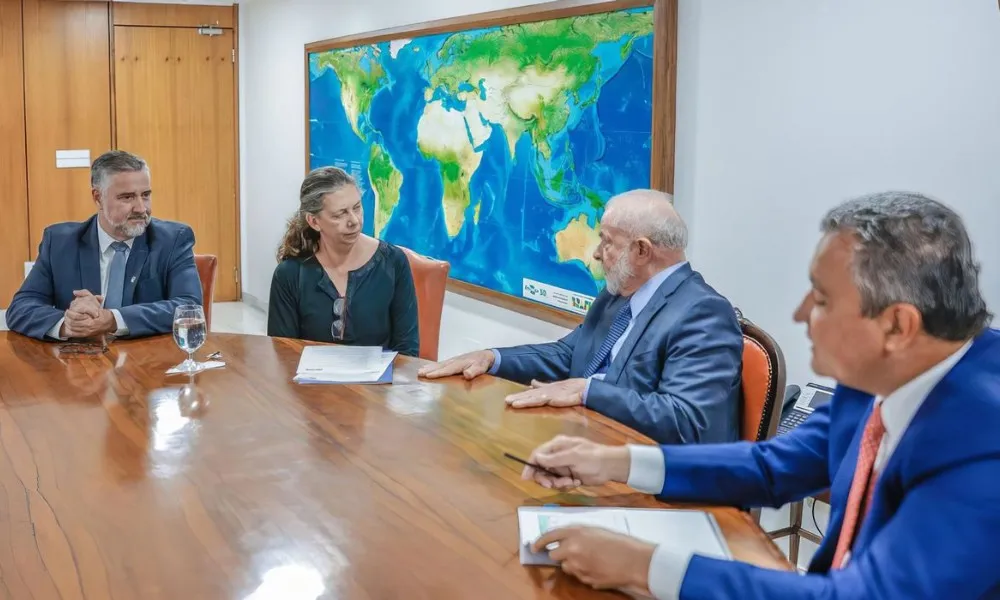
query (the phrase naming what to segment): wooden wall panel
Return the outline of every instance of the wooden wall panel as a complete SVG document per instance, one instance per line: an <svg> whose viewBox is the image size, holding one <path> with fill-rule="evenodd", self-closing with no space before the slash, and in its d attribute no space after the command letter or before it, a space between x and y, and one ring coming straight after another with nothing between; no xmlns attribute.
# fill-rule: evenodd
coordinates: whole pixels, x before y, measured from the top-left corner
<svg viewBox="0 0 1000 600"><path fill-rule="evenodd" d="M212 6L157 4L114 2L113 7L113 15L114 25L119 26L197 27L207 25L225 28L233 28L235 24L233 6Z"/></svg>
<svg viewBox="0 0 1000 600"><path fill-rule="evenodd" d="M49 0L24 0L24 65L29 203L28 208L32 257L36 255L42 232L48 224L70 220L82 220L96 212L90 195L89 168L56 169L55 152L59 149L89 149L92 160L111 147L110 19L108 2L65 2Z"/></svg>
<svg viewBox="0 0 1000 600"><path fill-rule="evenodd" d="M0 0L0 212L3 216L0 228L0 307L6 307L23 279L23 263L29 259L29 244L27 206L27 188L25 154L24 108L22 58L22 27L21 0Z"/></svg>
<svg viewBox="0 0 1000 600"><path fill-rule="evenodd" d="M162 218L184 222L192 227L196 236L196 252L216 255L219 260L219 272L215 292L217 301L230 301L239 298L235 275L238 266L239 232L236 186L237 175L235 105L234 31L227 30L220 36L201 36L192 28L115 26L115 91L118 146L144 156L150 166L153 191L153 213Z"/></svg>

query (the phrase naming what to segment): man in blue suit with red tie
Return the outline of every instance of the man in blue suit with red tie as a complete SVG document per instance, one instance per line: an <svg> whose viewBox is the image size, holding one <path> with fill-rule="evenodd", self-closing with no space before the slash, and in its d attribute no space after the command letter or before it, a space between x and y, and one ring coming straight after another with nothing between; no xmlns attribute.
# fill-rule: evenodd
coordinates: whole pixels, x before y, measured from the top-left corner
<svg viewBox="0 0 1000 600"><path fill-rule="evenodd" d="M39 249L37 260L7 310L6 321L11 330L36 339L52 341L112 335L118 337L138 337L171 332L174 309L183 304L202 304L202 290L193 254L194 234L189 226L151 218L151 192L149 168L141 158L123 151L111 151L94 160L91 170L92 196L99 212L84 223L60 223L46 228Z"/></svg>
<svg viewBox="0 0 1000 600"><path fill-rule="evenodd" d="M806 323L813 346L813 369L840 382L831 402L790 433L765 442L691 446L604 446L575 438L558 438L537 449L531 459L564 475L556 478L527 467L524 475L547 487L597 485L613 479L672 501L778 507L830 487L831 493L830 527L805 576L679 552L665 544L658 547L595 528L558 529L536 541L535 550L558 544L549 554L568 572L597 587L645 587L658 599L814 598L959 599L1000 598L1000 567L995 546L1000 538L1000 331L989 329L991 316L979 291L977 262L961 218L942 204L915 193L884 193L848 202L829 213L823 221L824 234L811 266L812 288L795 314L797 321Z"/></svg>

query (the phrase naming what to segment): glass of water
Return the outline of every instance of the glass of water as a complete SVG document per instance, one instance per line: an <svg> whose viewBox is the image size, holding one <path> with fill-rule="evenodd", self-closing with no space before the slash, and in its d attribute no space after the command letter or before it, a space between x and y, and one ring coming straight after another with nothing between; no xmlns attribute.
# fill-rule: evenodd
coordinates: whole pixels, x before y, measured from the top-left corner
<svg viewBox="0 0 1000 600"><path fill-rule="evenodd" d="M194 353L205 343L207 335L207 327L203 309L201 305L182 305L175 309L173 325L173 335L175 342L181 350L187 352L188 358L178 367L181 372L188 373L195 373L201 369L201 365L194 360Z"/></svg>

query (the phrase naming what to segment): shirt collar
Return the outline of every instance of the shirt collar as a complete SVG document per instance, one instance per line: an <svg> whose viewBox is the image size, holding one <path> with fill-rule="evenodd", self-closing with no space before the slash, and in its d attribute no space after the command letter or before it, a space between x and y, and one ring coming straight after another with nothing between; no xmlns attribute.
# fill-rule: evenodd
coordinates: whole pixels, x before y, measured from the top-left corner
<svg viewBox="0 0 1000 600"><path fill-rule="evenodd" d="M643 284L630 298L630 309L633 317L639 315L649 302L654 294L664 282L668 278L679 269L688 263L685 261L681 261L657 273Z"/></svg>
<svg viewBox="0 0 1000 600"><path fill-rule="evenodd" d="M101 254L106 253L110 247L116 240L109 235L103 228L98 219L97 227L99 243ZM130 250L134 242L134 238L127 239L124 242Z"/></svg>
<svg viewBox="0 0 1000 600"><path fill-rule="evenodd" d="M882 419L885 430L885 442L889 445L886 449L890 454L899 441L917 411L934 388L968 351L974 341L970 340L954 353L908 382L884 398L876 396L875 403L882 405Z"/></svg>

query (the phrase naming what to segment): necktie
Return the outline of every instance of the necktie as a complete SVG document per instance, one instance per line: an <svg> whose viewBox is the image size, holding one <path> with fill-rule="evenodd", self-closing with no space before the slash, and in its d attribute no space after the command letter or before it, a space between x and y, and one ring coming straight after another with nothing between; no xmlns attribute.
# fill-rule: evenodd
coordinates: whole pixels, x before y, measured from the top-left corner
<svg viewBox="0 0 1000 600"><path fill-rule="evenodd" d="M876 404L865 426L859 449L858 459L848 498L846 510L832 565L833 569L843 568L847 556L854 541L855 534L868 511L877 475L873 468L878 450L885 432L881 414L881 404Z"/></svg>
<svg viewBox="0 0 1000 600"><path fill-rule="evenodd" d="M611 350L627 328L632 318L630 302L626 301L624 305L615 317L605 338L598 350L593 356L584 373L582 378L587 378L592 376L597 373L609 358Z"/></svg>
<svg viewBox="0 0 1000 600"><path fill-rule="evenodd" d="M109 309L118 309L122 307L126 260L126 252L128 247L125 243L116 241L111 244L114 254L109 267L108 274L107 287L105 295L104 308Z"/></svg>

